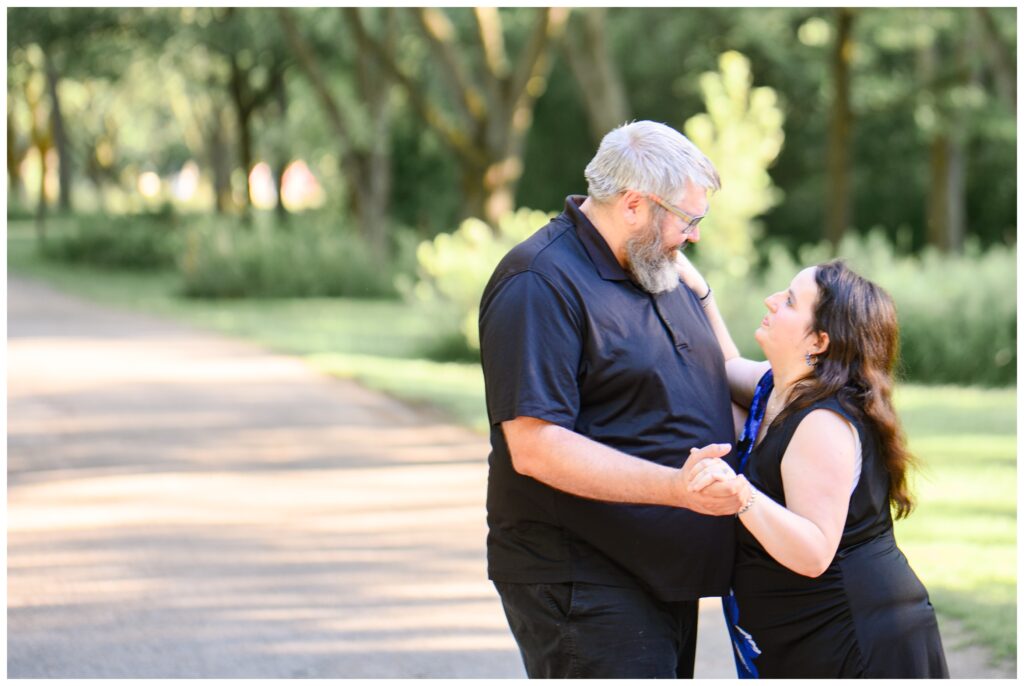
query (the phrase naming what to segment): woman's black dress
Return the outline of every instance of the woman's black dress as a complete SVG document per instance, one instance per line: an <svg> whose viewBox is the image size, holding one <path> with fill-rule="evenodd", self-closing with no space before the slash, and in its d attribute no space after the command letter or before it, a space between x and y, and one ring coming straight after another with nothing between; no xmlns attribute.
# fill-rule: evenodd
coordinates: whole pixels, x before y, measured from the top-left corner
<svg viewBox="0 0 1024 686"><path fill-rule="evenodd" d="M732 596L723 599L741 677L789 677L948 678L948 671L934 612L926 590L895 543L888 496L889 482L874 430L833 398L798 411L769 428L761 443L752 449L764 403L772 384L771 371L762 380L739 448L748 480L763 494L785 506L780 462L800 421L813 410L825 408L844 416L859 432L862 449L862 474L851 496L848 516L836 556L824 574L814 579L792 572L774 560L738 520L737 553Z"/></svg>

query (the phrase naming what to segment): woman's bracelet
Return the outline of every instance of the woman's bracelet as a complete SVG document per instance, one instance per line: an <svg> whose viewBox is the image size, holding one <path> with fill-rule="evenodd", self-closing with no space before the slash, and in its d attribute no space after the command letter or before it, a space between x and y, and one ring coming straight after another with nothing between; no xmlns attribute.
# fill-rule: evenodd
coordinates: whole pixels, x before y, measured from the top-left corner
<svg viewBox="0 0 1024 686"><path fill-rule="evenodd" d="M736 516L738 517L747 512L751 508L755 501L756 497L756 491L751 484L750 491L750 495L745 505L738 511L737 510Z"/></svg>

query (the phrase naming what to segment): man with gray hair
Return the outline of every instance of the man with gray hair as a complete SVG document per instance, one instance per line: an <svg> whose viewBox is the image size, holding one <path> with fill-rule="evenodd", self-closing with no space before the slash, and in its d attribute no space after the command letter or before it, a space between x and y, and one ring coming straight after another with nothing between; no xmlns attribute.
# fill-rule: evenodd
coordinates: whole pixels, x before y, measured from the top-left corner
<svg viewBox="0 0 1024 686"><path fill-rule="evenodd" d="M508 253L498 265L483 294L480 313L481 352L491 436L488 491L488 574L495 584L530 677L669 678L693 676L698 598L727 593L734 554L734 513L742 507L736 485L725 481L694 494L683 486L695 462L710 455L729 457L734 431L723 357L702 308L712 293L694 293L681 284L673 264L676 251L700 238L699 223L708 210L708 192L720 186L713 164L682 134L662 124L641 120L607 133L586 171L589 195L567 197L564 212Z"/></svg>

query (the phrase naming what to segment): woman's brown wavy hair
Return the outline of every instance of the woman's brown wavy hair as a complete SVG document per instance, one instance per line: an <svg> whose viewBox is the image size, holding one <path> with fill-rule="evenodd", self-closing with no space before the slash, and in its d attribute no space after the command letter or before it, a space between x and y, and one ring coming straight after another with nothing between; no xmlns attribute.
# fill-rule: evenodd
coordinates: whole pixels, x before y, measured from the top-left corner
<svg viewBox="0 0 1024 686"><path fill-rule="evenodd" d="M828 349L818 356L810 376L794 385L792 400L777 420L817 401L834 396L851 414L867 419L876 430L883 460L890 477L889 499L897 520L909 515L915 504L907 482L908 471L917 462L907 448L905 434L892 402L895 366L898 358L899 332L894 302L886 291L852 271L840 259L817 265L815 276L818 292L811 331L828 333Z"/></svg>

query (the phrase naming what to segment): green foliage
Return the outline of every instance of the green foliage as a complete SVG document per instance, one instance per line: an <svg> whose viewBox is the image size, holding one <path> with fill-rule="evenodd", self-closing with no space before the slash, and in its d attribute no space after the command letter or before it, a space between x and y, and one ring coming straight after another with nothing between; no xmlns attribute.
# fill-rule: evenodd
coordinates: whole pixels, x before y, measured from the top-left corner
<svg viewBox="0 0 1024 686"><path fill-rule="evenodd" d="M352 296L357 297L395 296L394 275L403 263L411 265L411 241L405 237L399 243L398 257L392 261L376 257L363 239L346 226L339 226L329 215L293 217L288 227L269 221L261 221L251 228L236 220L214 219L199 221L188 230L179 264L186 296L207 298Z"/></svg>
<svg viewBox="0 0 1024 686"><path fill-rule="evenodd" d="M399 112L394 117L392 131L392 165L393 177L391 212L398 223L416 227L426 236L432 236L449 228L458 221L461 199L452 189L458 188L458 169L436 134L424 128L419 120L410 112Z"/></svg>
<svg viewBox="0 0 1024 686"><path fill-rule="evenodd" d="M685 125L685 133L715 164L724 183L714 199L714 208L702 226L702 251L707 261L714 264L730 278L742 277L752 265L756 257L755 244L762 230L753 220L774 205L781 195L768 174L768 168L779 153L783 142L783 117L774 90L765 87L753 88L749 60L738 52L730 51L720 55L718 72L706 72L700 79L707 112L690 118Z"/></svg>
<svg viewBox="0 0 1024 686"><path fill-rule="evenodd" d="M865 236L845 236L838 252L854 270L885 288L895 300L900 324L902 377L916 382L998 386L1013 385L1016 380L1016 248L996 245L983 252L976 241L970 243L964 256L946 255L929 248L918 256L899 254L880 229ZM751 336L765 311L762 298L785 287L801 268L829 260L829 247L824 243L803 248L797 260L779 244L772 245L764 271L747 279L713 280L716 296L738 345L745 355L759 359L764 357Z"/></svg>
<svg viewBox="0 0 1024 686"><path fill-rule="evenodd" d="M579 97L579 89L565 60L559 59L554 62L547 91L537 102L534 118L535 123L526 142L524 157L525 172L516 190L516 206L540 208L547 210L560 210L567 195L580 194L587 192L583 170L596 151L600 141L592 140L587 126L581 125L586 119L586 113Z"/></svg>
<svg viewBox="0 0 1024 686"><path fill-rule="evenodd" d="M417 254L419 280L414 287L407 282L403 289L410 301L437 312L440 322L449 322L449 330L442 334L447 338L452 327L462 332L470 350L477 350L479 346L477 323L479 304L483 289L501 258L513 247L547 223L552 215L529 209L522 209L499 218L497 231L493 231L485 222L475 218L466 219L452 234L443 233L420 244Z"/></svg>
<svg viewBox="0 0 1024 686"><path fill-rule="evenodd" d="M62 75L114 76L117 72L121 41L127 32L123 22L124 13L114 8L18 7L7 10L9 46L8 57L19 47L36 44L44 50Z"/></svg>
<svg viewBox="0 0 1024 686"><path fill-rule="evenodd" d="M874 232L865 240L847 240L842 243L840 254L847 257L851 266L889 291L896 301L901 330L902 365L907 378L934 383L1012 385L1016 379L1016 248L994 245L983 253L975 240L967 244L964 256L946 255L928 246L917 256L897 256L881 232Z"/></svg>
<svg viewBox="0 0 1024 686"><path fill-rule="evenodd" d="M32 219L33 215L33 211L22 202L21 203L15 194L9 194L8 199L7 218L8 222L13 221L20 221Z"/></svg>
<svg viewBox="0 0 1024 686"><path fill-rule="evenodd" d="M59 93L70 140L75 207L140 210L147 202L135 191L138 173L152 169L167 179L188 157L203 169L191 207L211 208L213 169L238 178L238 121L229 90L232 56L241 71L241 90L261 92L276 68L295 59L286 48L274 8L42 8L12 8L8 13L8 100L13 149L26 166L25 208L34 208L38 191L36 151L29 154L31 121L46 123L50 107L43 70L48 60L60 78ZM851 50L851 221L854 227L887 226L891 237L906 229L916 251L928 241L925 215L931 183L932 138L939 124L963 144L966 230L987 245L1015 240L1016 132L1012 90L1016 44L1016 8L875 8L856 9ZM759 217L767 237L782 239L790 249L821 239L825 204L826 131L834 89L829 57L835 37L835 8L620 8L608 9L607 48L621 74L632 115L682 128L689 117L705 108L708 70L718 71L720 56L736 51L748 57L751 82L772 89L785 104L785 145L769 168L772 183L782 191ZM374 120L357 88L366 57L337 7L296 10L294 14L351 131L342 141L330 130L315 90L293 65L284 74L284 88L256 104L252 117L254 161L268 161L275 169L288 159L302 159L315 171L328 199L343 204L351 186L337 167L342 145L364 150ZM428 235L454 225L463 205L457 156L418 118L407 95L397 88L391 102L392 220ZM532 116L517 204L555 210L566 195L583 189L582 170L595 148L585 125L580 90L561 53L555 52L552 74ZM441 115L458 115L457 94L418 29L399 11L400 64L430 91L448 94L435 103ZM469 39L476 34L472 9L448 11L455 30L453 56L468 84L487 65ZM725 158L714 152L725 186L707 226L725 217L725 194L741 187L725 163L741 163L769 135ZM511 53L518 52L529 35L531 8L501 9ZM386 10L363 11L373 30L382 28ZM928 77L924 55L935 51L934 73Z"/></svg>
<svg viewBox="0 0 1024 686"><path fill-rule="evenodd" d="M149 269L169 266L173 264L180 239L174 216L166 212L138 215L79 215L40 245L43 255L49 259L121 269Z"/></svg>

